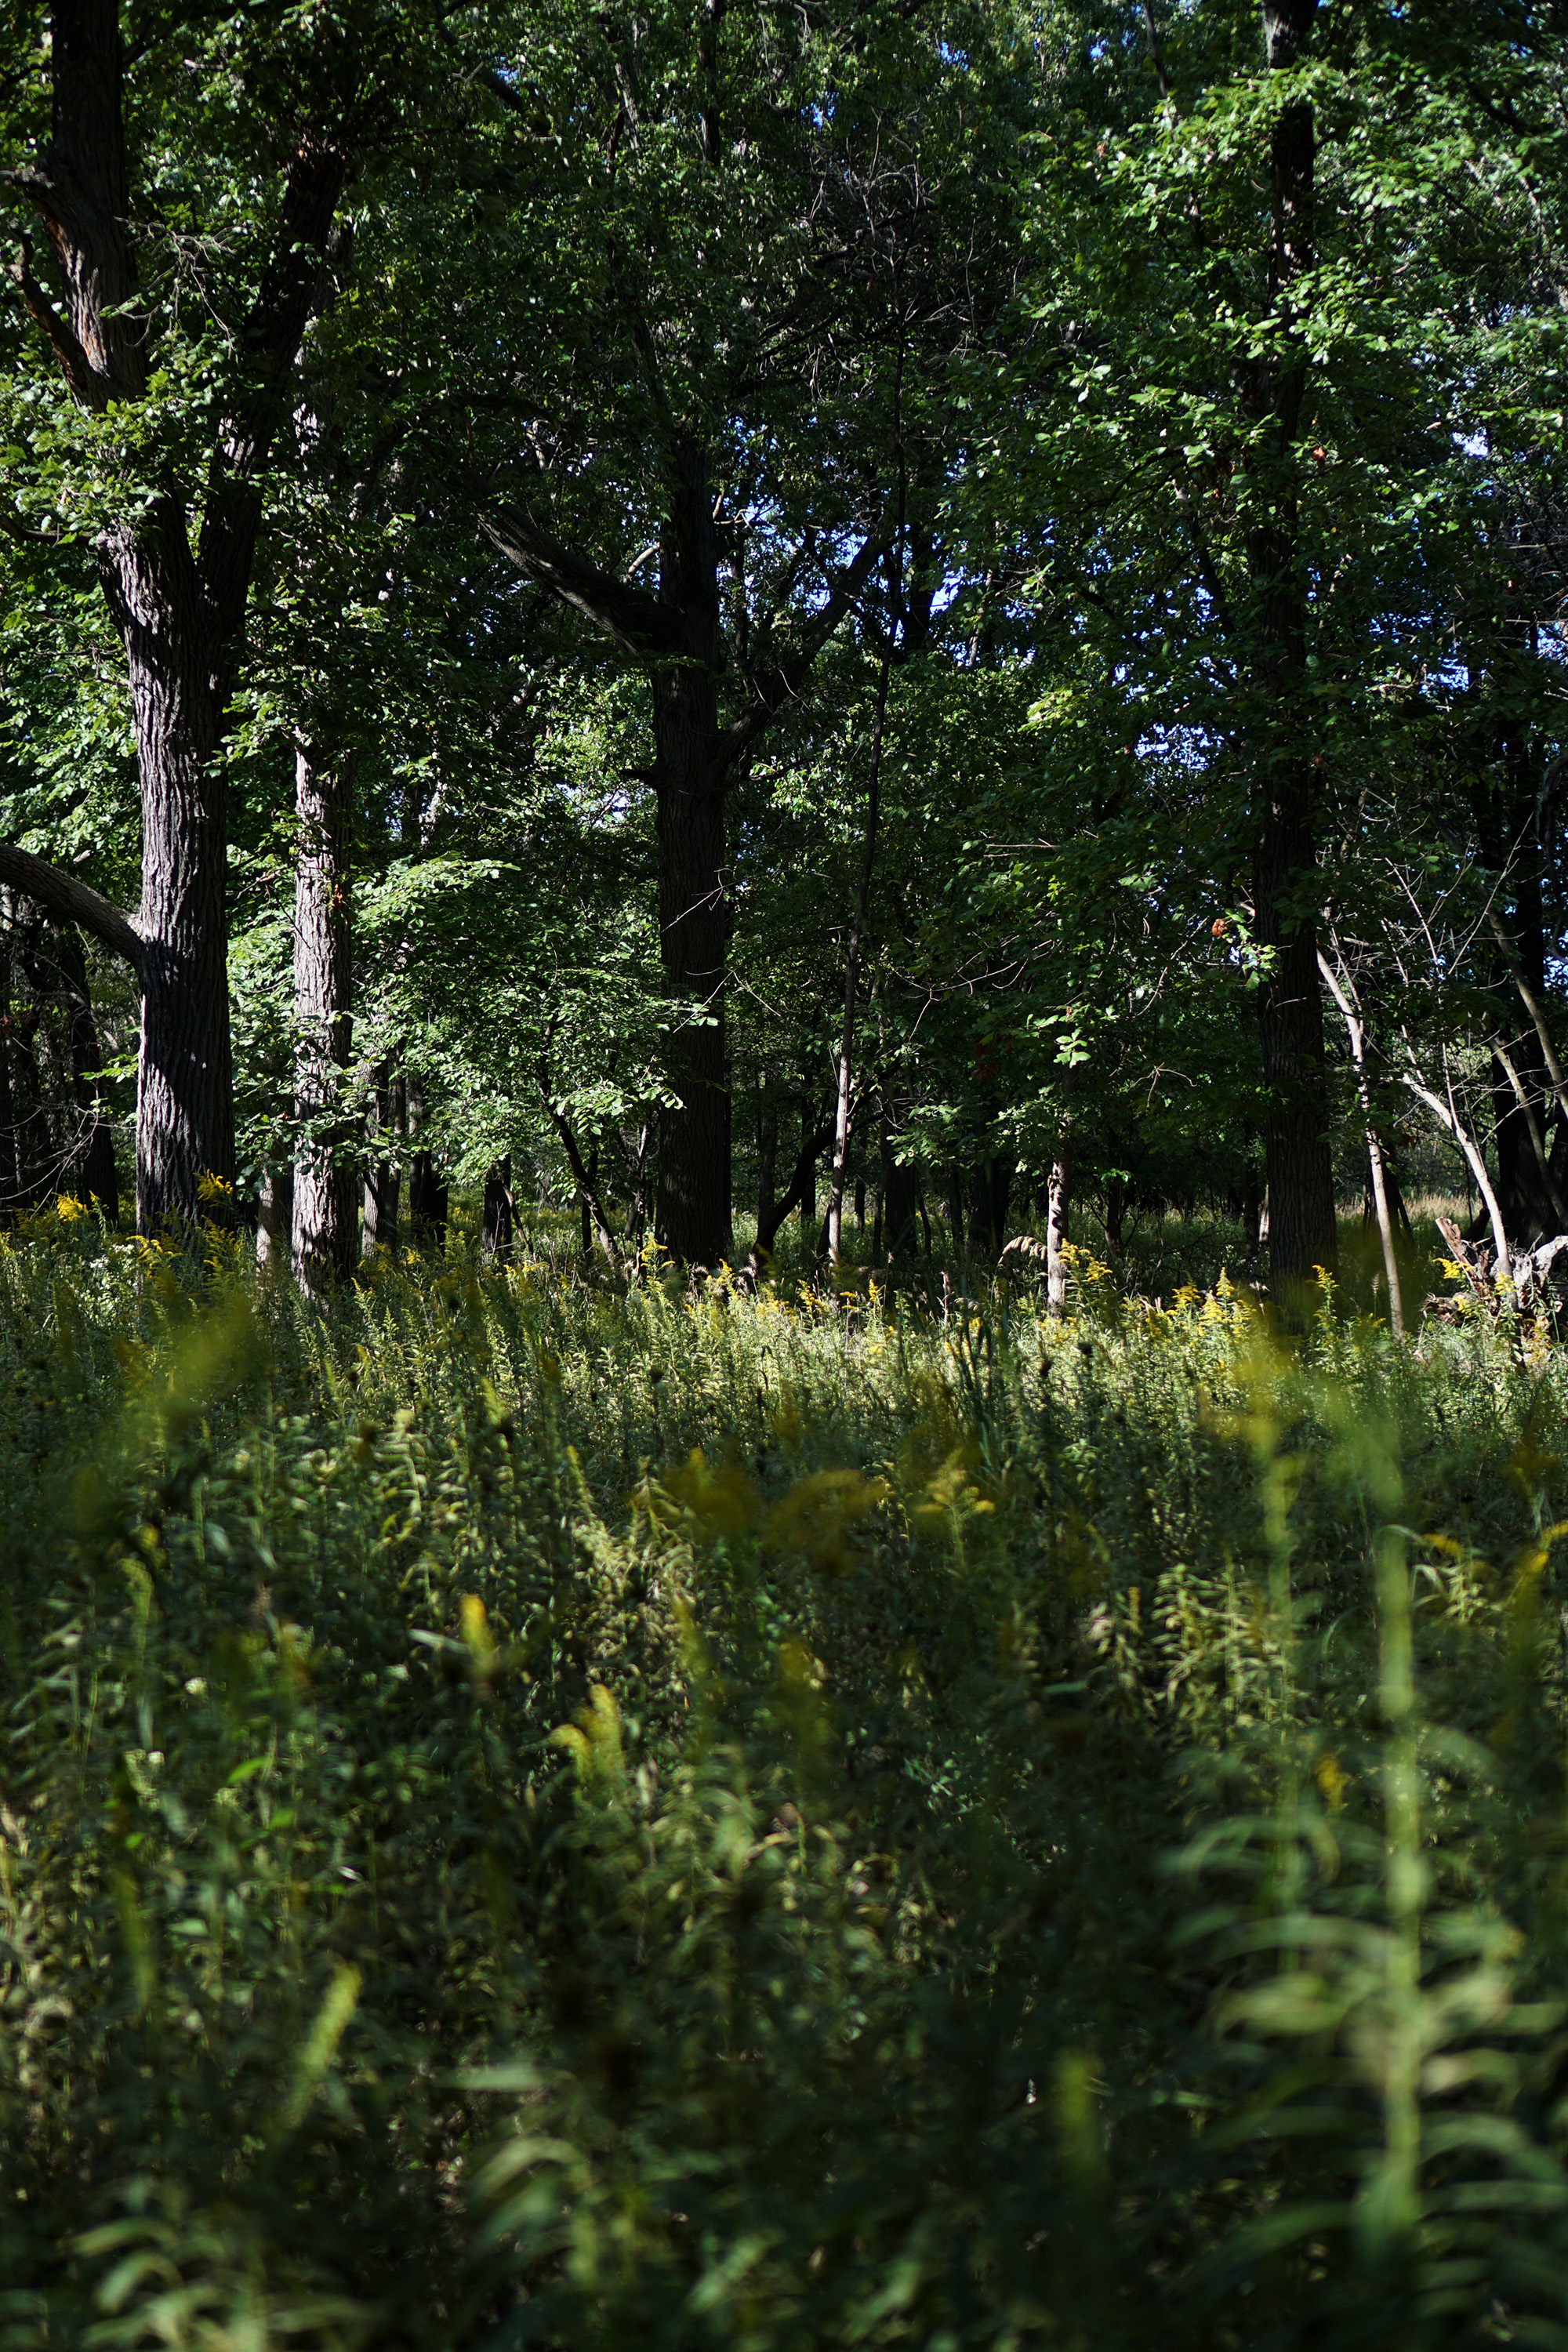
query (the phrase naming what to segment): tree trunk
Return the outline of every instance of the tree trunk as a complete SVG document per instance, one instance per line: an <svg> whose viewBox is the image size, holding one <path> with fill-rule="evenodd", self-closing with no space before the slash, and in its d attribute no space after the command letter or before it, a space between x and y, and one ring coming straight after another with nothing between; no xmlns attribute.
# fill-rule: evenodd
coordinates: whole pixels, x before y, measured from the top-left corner
<svg viewBox="0 0 1568 2352"><path fill-rule="evenodd" d="M1064 1123L1048 1178L1047 1210L1047 1268L1048 1313L1058 1319L1065 1312L1068 1280L1068 1262L1063 1250L1069 1237L1072 1160L1071 1129Z"/></svg>
<svg viewBox="0 0 1568 2352"><path fill-rule="evenodd" d="M79 1118L79 1132L69 1141L61 1187L86 1202L96 1203L111 1223L119 1219L119 1194L111 1122L103 1114L94 1080L103 1058L91 1003L85 956L79 936L71 924L56 923L47 926L28 958L29 977L38 996L53 999L65 1017L68 1062L67 1082Z"/></svg>
<svg viewBox="0 0 1568 2352"><path fill-rule="evenodd" d="M291 1160L269 1164L262 1170L258 1185L258 1218L256 1251L258 1266L288 1267L291 1263L294 1187L294 1168Z"/></svg>
<svg viewBox="0 0 1568 2352"><path fill-rule="evenodd" d="M891 556L893 608L884 644L874 707L863 855L855 913L847 952L843 1026L837 1074L837 1106L826 1231L827 1255L836 1265L841 1253L843 1194L851 1129L852 1058L858 967L868 914L879 835L880 774L891 667L901 622L902 588L901 569L904 492L901 442L899 529ZM902 353L900 349L894 417L899 417L902 374Z"/></svg>
<svg viewBox="0 0 1568 2352"><path fill-rule="evenodd" d="M445 1246L449 1202L449 1189L437 1175L433 1154L426 1149L413 1153L409 1181L409 1215L412 1235L416 1244L442 1252Z"/></svg>
<svg viewBox="0 0 1568 2352"><path fill-rule="evenodd" d="M273 253L261 258L256 299L236 338L249 376L212 444L198 501L174 494L171 467L134 522L106 523L94 544L102 589L125 651L142 803L142 901L135 923L142 1006L137 1115L137 1219L142 1232L175 1220L229 1215L235 1167L225 907L226 842L224 777L214 760L238 656L261 500L255 485L288 404L278 397L321 289L322 259L344 176L346 151L313 129L292 150ZM66 289L63 316L33 274L26 240L16 273L26 308L81 407L94 414L145 400L152 327L138 293L122 109L124 55L118 0L53 0L48 61L53 110L49 142L16 182L42 218ZM193 553L190 521L200 505L200 547Z"/></svg>
<svg viewBox="0 0 1568 2352"><path fill-rule="evenodd" d="M100 548L100 576L126 650L142 799L141 976L142 997L137 1107L137 1223L146 1233L168 1222L224 1214L224 1192L204 1187L204 1177L231 1188L236 1168L226 951L226 810L210 677L210 638L181 512L165 499L157 503L141 535L117 530Z"/></svg>
<svg viewBox="0 0 1568 2352"><path fill-rule="evenodd" d="M510 1186L511 1164L510 1155L504 1155L488 1168L485 1182L481 1245L483 1255L500 1264L509 1263L512 1255L515 1227L514 1204Z"/></svg>
<svg viewBox="0 0 1568 2352"><path fill-rule="evenodd" d="M957 1162L950 1163L947 1173L947 1209L952 1244L955 1252L962 1253L964 1246L964 1227L963 1171Z"/></svg>
<svg viewBox="0 0 1568 2352"><path fill-rule="evenodd" d="M9 1224L19 1204L19 1181L16 1147L15 1065L16 1049L12 984L12 961L9 937L0 940L0 1222Z"/></svg>
<svg viewBox="0 0 1568 2352"><path fill-rule="evenodd" d="M994 1256L999 1255L1006 1239L1005 1229L1011 1188L1016 1167L1012 1160L1001 1154L980 1159L974 1170L969 1223L971 1250L977 1254L984 1250Z"/></svg>
<svg viewBox="0 0 1568 2352"><path fill-rule="evenodd" d="M367 1171L364 1187L361 1255L368 1258L378 1249L395 1250L397 1242L402 1146L406 1134L406 1088L401 1071L394 1072L388 1060L378 1065L371 1120L373 1144L378 1147Z"/></svg>
<svg viewBox="0 0 1568 2352"><path fill-rule="evenodd" d="M1258 990L1259 1031L1268 1107L1266 1144L1271 1277L1280 1297L1338 1262L1331 1160L1328 1141L1324 1035L1313 903L1316 876L1314 761L1305 740L1307 614L1300 544L1296 450L1308 358L1291 308L1290 289L1312 265L1316 124L1309 98L1282 103L1274 117L1270 154L1272 223L1268 268L1279 350L1258 363L1252 400L1272 427L1258 464L1264 516L1247 551L1257 627L1250 667L1258 823L1252 869L1255 938L1274 957ZM1307 46L1317 0L1264 0L1263 21L1269 69L1288 72Z"/></svg>
<svg viewBox="0 0 1568 2352"><path fill-rule="evenodd" d="M351 904L353 758L301 742L296 755L297 840L294 934L295 1106L297 1132L291 1252L296 1276L308 1290L318 1290L328 1276L351 1275L359 1252L354 1208L355 1179L342 1106L342 1075L349 1064L352 1021L352 952Z"/></svg>
<svg viewBox="0 0 1568 2352"><path fill-rule="evenodd" d="M33 1211L57 1192L63 1157L60 1139L48 1114L49 1092L40 1063L40 1049L47 1061L47 1038L38 971L38 941L45 925L42 910L25 898L19 908L13 905L6 950L9 983L13 992L19 979L30 1002L26 1011L17 1010L14 997L6 1033L10 1061L13 1178L12 1205L18 1210Z"/></svg>
<svg viewBox="0 0 1568 2352"><path fill-rule="evenodd" d="M756 1249L759 1255L773 1250L778 1232L793 1209L798 1205L804 1230L810 1232L815 1224L816 1160L830 1130L823 1124L811 1125L811 1108L807 1101L804 1107L801 1147L787 1187L782 1197L773 1197L772 1150L767 1161L765 1192L760 1188ZM775 1140L771 1150L776 1152L776 1111L773 1116Z"/></svg>
<svg viewBox="0 0 1568 2352"><path fill-rule="evenodd" d="M718 578L719 551L707 448L696 439L679 436L669 457L668 508L660 536L660 599L679 630L679 647L652 672L661 958L667 991L693 1008L666 1039L666 1068L678 1100L661 1112L656 1235L662 1245L686 1263L717 1264L731 1249L731 1125L725 1014L729 922L724 775L720 757L718 682L722 658Z"/></svg>
<svg viewBox="0 0 1568 2352"><path fill-rule="evenodd" d="M600 1155L599 1142L595 1140L592 1147L585 1167L588 1183L579 1189L579 1204L581 1253L585 1265L590 1260L593 1254L595 1221L590 1195L596 1196Z"/></svg>
<svg viewBox="0 0 1568 2352"><path fill-rule="evenodd" d="M1250 1247L1255 1250L1259 1246L1262 1235L1262 1194L1257 1160L1249 1150L1245 1166L1242 1194L1242 1223Z"/></svg>
<svg viewBox="0 0 1568 2352"><path fill-rule="evenodd" d="M1124 1179L1112 1175L1106 1179L1106 1233L1108 1252L1114 1257L1121 1257L1123 1248L1124 1223L1128 1199L1128 1188Z"/></svg>
<svg viewBox="0 0 1568 2352"><path fill-rule="evenodd" d="M1353 983L1347 975L1342 982L1326 958L1320 953L1320 970L1343 1016L1367 1143L1369 1171L1389 1299L1390 1327L1395 1339L1405 1337L1401 1284L1381 1141L1377 1132L1366 1059L1365 1023L1353 995Z"/></svg>
<svg viewBox="0 0 1568 2352"><path fill-rule="evenodd" d="M900 1163L895 1156L895 1141L902 1130L910 1109L908 1097L885 1104L879 1129L882 1194L882 1227L879 1250L873 1253L887 1262L914 1255L917 1242L916 1225L920 1204L920 1179L915 1168Z"/></svg>
<svg viewBox="0 0 1568 2352"><path fill-rule="evenodd" d="M764 1225L768 1223L773 1210L779 1123L777 1102L763 1100L759 1081L757 1120L758 1173L756 1204L756 1237L758 1249L772 1245L763 1241ZM769 1230L776 1231L776 1220Z"/></svg>

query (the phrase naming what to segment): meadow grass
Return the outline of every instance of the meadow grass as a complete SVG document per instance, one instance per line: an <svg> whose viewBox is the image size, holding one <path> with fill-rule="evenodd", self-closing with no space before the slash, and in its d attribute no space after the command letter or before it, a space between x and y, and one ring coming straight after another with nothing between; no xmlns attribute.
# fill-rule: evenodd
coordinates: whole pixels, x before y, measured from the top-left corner
<svg viewBox="0 0 1568 2352"><path fill-rule="evenodd" d="M1227 1279L1130 1301L1085 1258L1070 1318L1048 1324L1033 1295L953 1278L896 1296L818 1297L788 1262L758 1293L649 1268L624 1294L579 1271L572 1224L542 1218L507 1270L471 1255L381 1265L320 1309L213 1237L184 1254L111 1240L89 1221L41 1223L0 1249L0 1460L6 1524L0 1597L0 2346L881 2347L1568 2344L1568 1829L1563 1789L1564 1371L1548 1333L1471 1316L1404 1348L1336 1299L1288 1343Z"/></svg>

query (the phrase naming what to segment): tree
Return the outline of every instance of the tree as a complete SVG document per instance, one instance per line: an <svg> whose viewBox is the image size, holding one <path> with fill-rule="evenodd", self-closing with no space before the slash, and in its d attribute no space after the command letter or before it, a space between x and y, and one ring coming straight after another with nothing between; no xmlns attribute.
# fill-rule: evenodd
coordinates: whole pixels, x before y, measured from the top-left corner
<svg viewBox="0 0 1568 2352"><path fill-rule="evenodd" d="M566 152L565 125L600 125L597 147L574 132L570 173L527 198L528 250L560 253L576 320L570 341L594 353L595 406L569 399L567 349L547 342L553 383L518 348L506 363L518 407L531 410L536 492L488 502L482 527L503 555L639 665L649 687L661 948L667 988L682 1011L667 1041L670 1097L660 1119L658 1234L679 1256L712 1261L731 1245L731 1103L725 995L731 924L730 793L761 744L804 699L826 643L855 609L892 536L891 434L868 434L868 414L890 401L896 347L910 346L920 405L990 293L993 197L973 173L985 123L984 18L967 11L962 58L942 37L845 7L800 23L707 7L694 29L684 8L578 31L559 79L531 59L502 79L503 102ZM942 254L942 184L969 190L967 275ZM618 563L595 557L545 499L621 543ZM952 125L963 104L982 121L961 149ZM652 556L658 565L652 588L634 576ZM552 288L542 306L558 316L568 305Z"/></svg>
<svg viewBox="0 0 1568 2352"><path fill-rule="evenodd" d="M135 738L142 826L142 892L134 915L104 909L64 875L48 882L49 903L96 933L133 966L142 1001L137 1124L137 1218L143 1230L221 1201L236 1172L226 957L227 779L217 755L244 653L244 623L266 483L302 340L330 283L334 227L356 141L365 130L377 55L391 47L384 22L319 22L301 47L237 24L209 36L193 100L184 27L155 26L134 53L123 40L116 0L56 0L47 45L32 48L27 68L49 101L49 128L0 179L44 226L47 260L24 236L13 277L65 393L31 428L33 476L20 483L24 509L88 540L124 659ZM212 260L230 240L202 238L201 189L216 217L229 215L226 171L247 227L226 270ZM251 138L212 152L223 91L245 88ZM166 196L145 183L153 150L167 155L176 185ZM51 475L41 453L52 440L71 451L66 473ZM29 888L15 848L0 851L0 876ZM134 98L145 153L127 143L127 91ZM193 311L216 323L206 335L190 325Z"/></svg>

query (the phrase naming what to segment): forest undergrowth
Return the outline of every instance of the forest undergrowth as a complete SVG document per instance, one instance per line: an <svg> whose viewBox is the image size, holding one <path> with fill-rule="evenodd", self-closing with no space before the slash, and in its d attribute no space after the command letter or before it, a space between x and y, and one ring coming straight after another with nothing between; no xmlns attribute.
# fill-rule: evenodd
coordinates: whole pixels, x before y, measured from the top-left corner
<svg viewBox="0 0 1568 2352"><path fill-rule="evenodd" d="M376 1269L321 1308L247 1268L219 1236L186 1256L110 1239L85 1218L1 1244L0 2346L681 2347L1568 2345L1568 1817L1563 1783L1567 1381L1559 1347L1509 1320L1430 1325L1410 1348L1334 1307L1288 1345L1227 1281L1152 1307L1089 1283L1061 1326L1022 1294L828 1297L649 1277L623 1296L542 1258L495 1270L465 1255Z"/></svg>

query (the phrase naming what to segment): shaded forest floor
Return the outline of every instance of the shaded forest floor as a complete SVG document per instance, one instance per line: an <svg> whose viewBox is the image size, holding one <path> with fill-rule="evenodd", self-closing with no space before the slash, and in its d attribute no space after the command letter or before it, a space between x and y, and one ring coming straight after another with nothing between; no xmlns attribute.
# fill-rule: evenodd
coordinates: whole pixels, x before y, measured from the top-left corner
<svg viewBox="0 0 1568 2352"><path fill-rule="evenodd" d="M380 1269L318 1311L216 1240L187 1257L106 1240L84 1221L0 1246L0 2345L765 2347L1568 2344L1568 1822L1563 1777L1568 1374L1542 1332L1462 1320L1396 1352L1375 1318L1331 1313L1287 1349L1228 1281L1173 1286L1158 1311L1091 1280L1066 1326L1047 1326L1032 1295L837 1299L654 1278L625 1297L576 1277L558 1223L498 1272L465 1255Z"/></svg>

